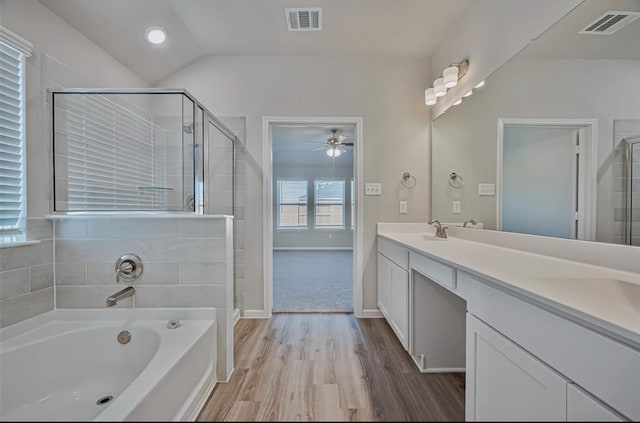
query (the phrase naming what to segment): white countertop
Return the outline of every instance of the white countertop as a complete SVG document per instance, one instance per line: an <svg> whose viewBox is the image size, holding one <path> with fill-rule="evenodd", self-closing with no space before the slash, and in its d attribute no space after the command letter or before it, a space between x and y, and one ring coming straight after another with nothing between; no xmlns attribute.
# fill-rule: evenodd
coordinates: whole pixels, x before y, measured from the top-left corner
<svg viewBox="0 0 640 423"><path fill-rule="evenodd" d="M412 227L394 228L392 224L387 228L379 228L378 235L390 239L426 256L456 268L486 279L527 296L604 330L619 338L640 346L640 274L622 271L498 246L451 237L445 240L424 240L425 233L432 237L433 232L430 228L425 231L425 225L416 224Z"/></svg>

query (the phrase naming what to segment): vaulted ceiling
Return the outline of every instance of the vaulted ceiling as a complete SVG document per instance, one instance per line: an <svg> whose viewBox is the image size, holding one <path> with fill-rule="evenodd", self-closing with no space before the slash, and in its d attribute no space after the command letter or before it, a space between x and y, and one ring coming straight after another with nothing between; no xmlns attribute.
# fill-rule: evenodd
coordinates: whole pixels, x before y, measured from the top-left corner
<svg viewBox="0 0 640 423"><path fill-rule="evenodd" d="M428 58L472 0L39 0L44 5L124 64L150 84L154 84L180 69L204 56L211 55L325 56L371 56L389 58ZM288 32L284 12L285 7L323 7L323 30L315 32ZM144 38L145 29L155 25L163 27L168 31L168 41L160 46L149 45Z"/></svg>

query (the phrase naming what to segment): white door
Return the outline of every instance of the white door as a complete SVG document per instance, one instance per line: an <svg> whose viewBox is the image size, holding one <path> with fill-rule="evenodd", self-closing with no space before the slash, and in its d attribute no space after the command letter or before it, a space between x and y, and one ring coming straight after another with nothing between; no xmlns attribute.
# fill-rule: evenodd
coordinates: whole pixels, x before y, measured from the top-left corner
<svg viewBox="0 0 640 423"><path fill-rule="evenodd" d="M472 421L566 421L567 399L566 389L568 383L561 377L533 356L481 321L467 314L467 384L466 419Z"/></svg>
<svg viewBox="0 0 640 423"><path fill-rule="evenodd" d="M512 232L567 238L578 238L579 194L578 190L580 161L579 148L579 128L574 127L526 126L505 126L503 135L502 158L502 230Z"/></svg>

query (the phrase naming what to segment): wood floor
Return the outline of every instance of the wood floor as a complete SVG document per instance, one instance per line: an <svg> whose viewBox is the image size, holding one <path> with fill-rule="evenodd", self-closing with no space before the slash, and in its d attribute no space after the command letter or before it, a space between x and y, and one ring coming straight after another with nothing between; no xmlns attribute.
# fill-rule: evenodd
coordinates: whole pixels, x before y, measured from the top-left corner
<svg viewBox="0 0 640 423"><path fill-rule="evenodd" d="M420 374L384 319L357 319L350 314L275 314L271 319L241 319L235 327L235 370L229 383L219 383L197 419L201 421L313 421L380 420L387 421L464 420L464 374Z"/></svg>

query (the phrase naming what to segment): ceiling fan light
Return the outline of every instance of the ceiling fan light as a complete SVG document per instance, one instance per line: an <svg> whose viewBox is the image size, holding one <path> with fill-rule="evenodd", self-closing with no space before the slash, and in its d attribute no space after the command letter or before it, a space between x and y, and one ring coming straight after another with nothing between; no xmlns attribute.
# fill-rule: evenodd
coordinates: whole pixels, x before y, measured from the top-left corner
<svg viewBox="0 0 640 423"><path fill-rule="evenodd" d="M458 66L451 66L444 69L443 74L443 83L446 88L452 88L456 86L458 82Z"/></svg>
<svg viewBox="0 0 640 423"><path fill-rule="evenodd" d="M327 149L326 153L328 156L333 158L338 157L342 154L342 151L339 149L335 147L329 147L331 148Z"/></svg>
<svg viewBox="0 0 640 423"><path fill-rule="evenodd" d="M441 97L446 95L447 90L444 84L443 78L439 78L434 81L434 86L435 96L437 97Z"/></svg>

